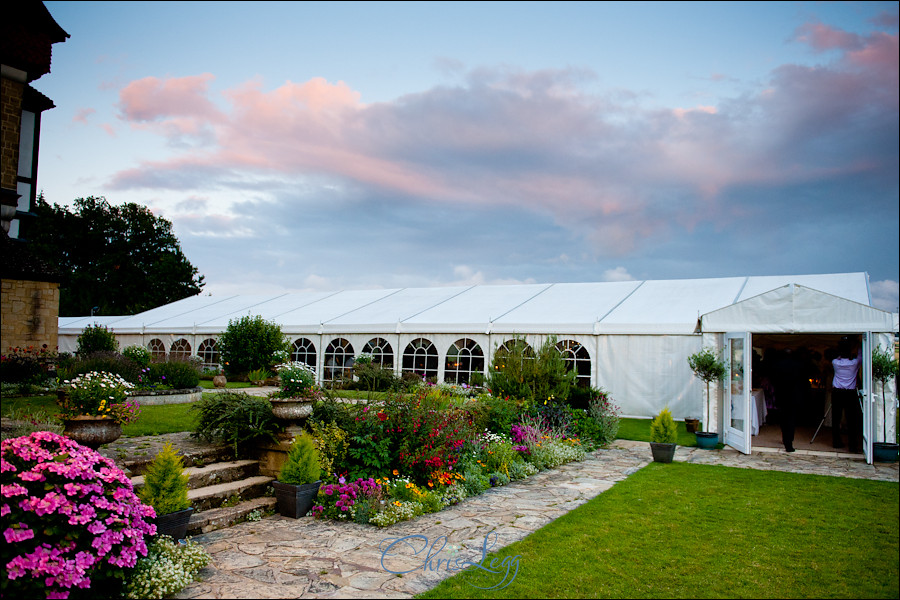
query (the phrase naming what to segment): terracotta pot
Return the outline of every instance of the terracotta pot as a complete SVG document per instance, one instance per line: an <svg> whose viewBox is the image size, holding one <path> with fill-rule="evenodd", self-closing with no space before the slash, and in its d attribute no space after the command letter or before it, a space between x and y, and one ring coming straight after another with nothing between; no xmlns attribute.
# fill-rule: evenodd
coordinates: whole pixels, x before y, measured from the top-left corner
<svg viewBox="0 0 900 600"><path fill-rule="evenodd" d="M95 450L100 446L116 440L122 435L122 429L120 424L108 417L89 415L82 415L69 419L64 419L64 435L82 445Z"/></svg>

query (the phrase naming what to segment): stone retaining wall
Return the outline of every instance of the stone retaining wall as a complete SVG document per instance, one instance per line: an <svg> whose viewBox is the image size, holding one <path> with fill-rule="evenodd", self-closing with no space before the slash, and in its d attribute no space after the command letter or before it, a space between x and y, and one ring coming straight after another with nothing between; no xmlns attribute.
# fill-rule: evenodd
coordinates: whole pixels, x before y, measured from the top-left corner
<svg viewBox="0 0 900 600"><path fill-rule="evenodd" d="M130 394L128 399L136 401L140 406L171 404L181 404L199 401L202 397L203 388L198 387L194 388L151 391L142 391L137 394Z"/></svg>

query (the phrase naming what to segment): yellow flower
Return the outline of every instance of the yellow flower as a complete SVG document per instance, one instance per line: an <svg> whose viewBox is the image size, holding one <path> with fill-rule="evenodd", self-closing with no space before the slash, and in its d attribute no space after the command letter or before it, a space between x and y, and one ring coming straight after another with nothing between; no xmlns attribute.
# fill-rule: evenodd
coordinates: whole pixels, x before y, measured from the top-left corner
<svg viewBox="0 0 900 600"><path fill-rule="evenodd" d="M396 476L400 475L399 474L399 471L396 469L393 470L393 475Z"/></svg>

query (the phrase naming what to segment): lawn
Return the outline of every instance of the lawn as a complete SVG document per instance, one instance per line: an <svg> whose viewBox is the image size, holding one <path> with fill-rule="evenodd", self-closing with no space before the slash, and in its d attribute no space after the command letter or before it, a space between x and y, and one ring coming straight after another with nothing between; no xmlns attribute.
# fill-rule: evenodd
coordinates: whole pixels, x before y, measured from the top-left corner
<svg viewBox="0 0 900 600"><path fill-rule="evenodd" d="M197 414L189 411L191 404L169 404L167 405L149 405L141 407L141 414L137 422L123 426L123 436L139 436L181 432L193 430ZM55 417L58 413L58 409L55 396L37 396L2 399L2 416L8 416L13 413L29 413L42 412Z"/></svg>
<svg viewBox="0 0 900 600"><path fill-rule="evenodd" d="M487 566L492 558L518 565L518 573L508 587L481 590L499 584L505 573L462 572L419 598L628 598L781 597L898 598L898 537L898 485L894 483L678 463L667 465L652 463L613 488L497 554L488 554Z"/></svg>

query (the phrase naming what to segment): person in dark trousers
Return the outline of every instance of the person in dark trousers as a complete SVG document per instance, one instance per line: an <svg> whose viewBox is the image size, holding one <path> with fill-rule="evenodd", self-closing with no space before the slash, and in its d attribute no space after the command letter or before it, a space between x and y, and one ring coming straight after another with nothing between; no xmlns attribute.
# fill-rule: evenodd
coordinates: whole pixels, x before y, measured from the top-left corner
<svg viewBox="0 0 900 600"><path fill-rule="evenodd" d="M780 420L784 448L788 452L794 452L793 442L795 435L797 416L800 407L804 402L808 384L807 375L804 363L796 351L788 348L778 353L775 360L774 373L775 400Z"/></svg>
<svg viewBox="0 0 900 600"><path fill-rule="evenodd" d="M862 452L861 443L862 416L857 389L857 385L861 360L861 355L858 347L854 351L851 339L845 336L839 341L837 357L832 360L834 372L832 395L832 424L833 448L843 448L843 442L841 438L840 427L842 416L846 416L847 423L849 450L852 454Z"/></svg>

